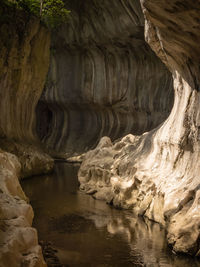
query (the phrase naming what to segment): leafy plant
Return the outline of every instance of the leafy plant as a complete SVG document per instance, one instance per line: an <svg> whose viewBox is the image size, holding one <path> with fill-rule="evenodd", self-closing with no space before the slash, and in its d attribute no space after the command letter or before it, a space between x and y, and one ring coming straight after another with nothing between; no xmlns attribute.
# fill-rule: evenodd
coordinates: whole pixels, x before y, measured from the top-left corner
<svg viewBox="0 0 200 267"><path fill-rule="evenodd" d="M22 9L26 11L31 14L36 15L34 16L40 17L41 21L43 21L49 28L53 29L61 25L61 24L66 22L69 17L69 15L70 11L66 9L63 0L3 0L6 1L9 5L11 4L17 8Z"/></svg>
<svg viewBox="0 0 200 267"><path fill-rule="evenodd" d="M41 14L43 20L50 28L54 28L67 21L70 11L69 11L66 9L62 0L46 0L43 2Z"/></svg>
<svg viewBox="0 0 200 267"><path fill-rule="evenodd" d="M40 0L18 0L17 3L18 7L19 7L37 16L40 14Z"/></svg>

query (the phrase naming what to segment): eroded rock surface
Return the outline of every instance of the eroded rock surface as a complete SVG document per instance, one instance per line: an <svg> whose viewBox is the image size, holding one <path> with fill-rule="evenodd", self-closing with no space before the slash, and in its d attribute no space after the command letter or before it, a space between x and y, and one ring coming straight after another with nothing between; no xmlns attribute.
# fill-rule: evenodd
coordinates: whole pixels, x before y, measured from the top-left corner
<svg viewBox="0 0 200 267"><path fill-rule="evenodd" d="M19 178L48 172L52 170L53 166L53 160L40 149L37 148L39 144L37 136L35 133L35 107L42 92L48 68L49 60L49 54L50 36L47 30L40 23L38 19L32 17L28 14L21 10L16 10L12 5L8 6L1 1L0 8L0 97L0 148L13 153L11 154L0 150L0 267L46 266L38 243L36 230L32 226L33 212L22 190L18 180Z"/></svg>
<svg viewBox="0 0 200 267"><path fill-rule="evenodd" d="M39 20L30 16L22 11L17 11L1 3L0 10L0 14L1 18L0 23L0 33L1 37L0 44L0 114L0 136L5 136L8 138L24 142L26 140L33 142L35 142L37 138L35 134L35 107L42 92L44 85L49 65L49 57L50 35L47 30L47 29L41 26Z"/></svg>
<svg viewBox="0 0 200 267"><path fill-rule="evenodd" d="M47 154L41 149L33 145L26 143L22 143L16 142L12 140L8 140L4 138L0 139L0 147L4 150L17 156L18 160L19 160L21 165L21 169L20 178L23 178L32 176L36 175L49 173L53 170L54 164L54 160Z"/></svg>
<svg viewBox="0 0 200 267"><path fill-rule="evenodd" d="M1 36L0 45L0 112L0 148L16 155L20 160L22 167L22 171L21 175L25 177L38 174L45 173L52 170L53 166L53 160L38 147L41 146L35 132L35 108L42 92L44 85L49 65L50 43L50 35L47 29L43 26L41 26L40 21L21 10L17 10L5 4L1 3L0 10L0 32Z"/></svg>
<svg viewBox="0 0 200 267"><path fill-rule="evenodd" d="M142 4L145 17L145 36L147 41L173 74L175 95L174 105L170 115L166 121L156 129L139 136L128 135L113 145L109 138L103 138L96 149L87 153L79 172L79 178L82 189L89 193L93 193L96 198L104 199L118 207L129 208L135 212L145 216L166 226L168 233L168 241L175 252L182 252L199 256L200 217L199 213L200 185L199 180L200 166L199 162L200 154L199 132L200 120L200 98L199 94L200 60L199 48L200 36L200 3L188 1L168 1L144 0Z"/></svg>
<svg viewBox="0 0 200 267"><path fill-rule="evenodd" d="M105 0L101 1L87 0L85 1L66 1L71 11L71 18L66 26L61 29L53 38L50 68L46 88L40 100L37 110L38 133L47 148L66 153L83 152L96 145L101 137L105 135L110 136L114 140L129 133L140 134L157 126L168 116L173 103L172 79L170 74L162 63L155 55L144 40L144 19L139 1L125 1Z"/></svg>
<svg viewBox="0 0 200 267"><path fill-rule="evenodd" d="M43 89L49 65L50 43L50 34L46 28L40 24L39 20L22 10L18 10L13 7L5 4L1 2L0 9L0 32L1 36L0 45L0 112L0 148L16 155L20 161L22 168L21 176L25 177L48 172L52 170L54 161L39 148L40 144L35 131L35 109Z"/></svg>
<svg viewBox="0 0 200 267"><path fill-rule="evenodd" d="M29 267L45 267L46 265L42 255L41 248L38 244L37 233L35 229L31 227L33 216L33 211L31 207L27 202L27 199L23 192L18 179L21 167L17 157L12 154L1 151L0 152L0 267L6 267L10 266L15 267L31 266Z"/></svg>

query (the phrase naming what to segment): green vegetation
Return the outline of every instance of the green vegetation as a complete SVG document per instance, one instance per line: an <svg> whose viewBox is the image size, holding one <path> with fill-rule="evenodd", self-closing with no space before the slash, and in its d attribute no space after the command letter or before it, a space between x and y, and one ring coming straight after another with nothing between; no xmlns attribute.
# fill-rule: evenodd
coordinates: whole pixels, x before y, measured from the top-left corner
<svg viewBox="0 0 200 267"><path fill-rule="evenodd" d="M69 16L70 11L68 11L65 7L63 0L4 0L5 4L11 5L19 9L22 9L29 13L34 15L38 17L51 29L56 28L61 25L61 24L66 22Z"/></svg>
<svg viewBox="0 0 200 267"><path fill-rule="evenodd" d="M46 24L52 28L59 26L61 23L65 23L69 17L69 13L71 12L66 9L62 0L47 0L45 1L44 1L42 10L41 15Z"/></svg>

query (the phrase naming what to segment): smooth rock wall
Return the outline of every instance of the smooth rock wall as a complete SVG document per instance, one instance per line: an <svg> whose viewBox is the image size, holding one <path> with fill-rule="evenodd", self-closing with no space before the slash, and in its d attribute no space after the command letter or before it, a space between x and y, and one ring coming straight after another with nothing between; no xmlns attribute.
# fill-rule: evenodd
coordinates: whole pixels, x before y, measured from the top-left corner
<svg viewBox="0 0 200 267"><path fill-rule="evenodd" d="M33 211L26 197L23 192L19 182L19 178L50 172L54 164L53 159L42 151L41 147L38 149L39 141L35 132L35 108L42 92L49 64L49 56L50 36L48 31L40 23L38 19L32 17L23 11L15 9L1 1L0 6L0 109L0 267L42 267L46 266L42 255L41 248L38 244L37 230L31 227L33 218Z"/></svg>
<svg viewBox="0 0 200 267"><path fill-rule="evenodd" d="M128 208L137 214L143 215L165 226L168 233L167 238L174 251L199 256L200 252L199 239L200 233L199 229L200 223L199 213L200 209L200 185L199 180L200 166L199 162L200 154L199 129L200 123L200 97L199 93L200 61L199 45L200 39L200 3L188 1L171 1L141 0L145 17L145 38L172 73L174 81L175 101L170 115L162 125L155 129L140 136L127 135L114 145L108 137L104 137L100 142L97 148L87 153L79 171L79 180L81 184L81 189L99 199L103 199L117 207Z"/></svg>
<svg viewBox="0 0 200 267"><path fill-rule="evenodd" d="M173 102L172 78L169 72L144 41L144 20L139 1L106 1L89 0L84 2L78 1L68 1L71 17L67 25L53 36L50 68L47 83L37 108L37 128L39 137L49 149L69 153L86 151L90 148L95 146L101 137L105 135L110 136L114 140L128 133L140 134L159 125L169 115Z"/></svg>
<svg viewBox="0 0 200 267"><path fill-rule="evenodd" d="M199 255L199 238L200 234L199 227L200 223L199 210L199 176L200 166L199 162L200 152L200 135L199 137L200 113L199 105L200 97L199 93L200 83L200 57L199 53L200 29L200 2L181 1L171 1L169 6L164 0L157 3L154 1L142 1L144 13L146 17L146 33L147 39L151 46L158 54L173 73L175 93L175 102L170 116L158 133L157 138L160 143L165 143L166 145L162 155L163 161L165 157L165 165L170 171L166 179L169 181L165 189L166 197L164 208L165 215L169 222L168 231L168 237L169 243L173 246L175 251ZM170 163L166 161L170 158Z"/></svg>
<svg viewBox="0 0 200 267"><path fill-rule="evenodd" d="M20 160L22 167L21 176L26 177L43 173L47 173L53 169L53 160L46 154L42 151L41 144L36 134L35 108L40 97L43 89L49 65L50 47L50 32L42 25L38 19L23 11L15 8L2 2L0 6L0 95L0 148L16 155Z"/></svg>
<svg viewBox="0 0 200 267"><path fill-rule="evenodd" d="M20 141L37 142L37 137L35 133L35 108L40 97L43 89L49 65L50 41L50 35L46 28L42 26L37 18L32 17L22 11L16 10L1 3L0 10L0 86L0 136Z"/></svg>

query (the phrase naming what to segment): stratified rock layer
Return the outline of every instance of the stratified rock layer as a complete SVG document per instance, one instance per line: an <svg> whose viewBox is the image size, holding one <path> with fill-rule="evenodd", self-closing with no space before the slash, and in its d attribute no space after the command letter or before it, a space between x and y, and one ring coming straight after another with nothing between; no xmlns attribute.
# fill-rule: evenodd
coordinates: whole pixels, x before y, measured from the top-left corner
<svg viewBox="0 0 200 267"><path fill-rule="evenodd" d="M46 88L37 107L38 134L47 147L62 152L82 152L94 146L102 136L107 135L114 140L128 133L134 133L139 134L156 126L163 121L168 115L172 106L173 98L172 81L171 76L164 66L144 41L144 19L139 1L106 1L85 0L87 1L70 1L71 18L68 24L59 31L53 38L50 68Z"/></svg>
<svg viewBox="0 0 200 267"><path fill-rule="evenodd" d="M156 129L139 136L128 135L113 145L109 138L103 138L96 149L87 153L79 172L79 179L81 183L81 188L88 193L94 194L94 197L104 199L115 206L133 209L136 213L143 215L166 226L168 233L168 241L175 252L182 252L199 256L200 247L199 243L200 227L199 205L200 201L199 180L200 166L199 162L200 156L199 130L200 126L200 98L199 94L200 82L200 55L199 51L200 33L200 3L188 1L170 1L143 0L142 4L145 17L145 35L146 39L156 53L163 61L173 74L175 95L174 105L170 115L166 121Z"/></svg>

